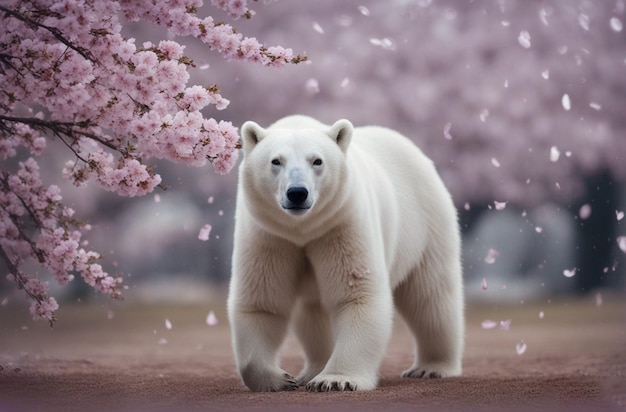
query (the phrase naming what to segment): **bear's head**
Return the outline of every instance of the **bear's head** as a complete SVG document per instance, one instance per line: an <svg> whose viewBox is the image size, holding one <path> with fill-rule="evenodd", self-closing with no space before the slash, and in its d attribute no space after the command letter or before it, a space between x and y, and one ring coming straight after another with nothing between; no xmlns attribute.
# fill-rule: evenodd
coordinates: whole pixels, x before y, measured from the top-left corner
<svg viewBox="0 0 626 412"><path fill-rule="evenodd" d="M341 191L347 175L346 155L352 136L353 126L347 119L339 120L329 127L325 125L307 123L305 117L301 126L295 116L286 128L284 123L265 129L254 122L248 121L242 126L241 133L243 142L244 164L241 171L245 192L252 209L261 209L263 214L276 216L277 212L281 211L292 217L314 215L316 211L323 210L325 206L341 198Z"/></svg>

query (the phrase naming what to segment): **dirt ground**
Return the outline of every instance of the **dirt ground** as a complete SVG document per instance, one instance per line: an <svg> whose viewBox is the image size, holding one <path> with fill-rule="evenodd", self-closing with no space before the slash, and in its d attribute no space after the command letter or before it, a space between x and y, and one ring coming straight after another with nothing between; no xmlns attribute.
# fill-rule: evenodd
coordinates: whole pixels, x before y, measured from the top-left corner
<svg viewBox="0 0 626 412"><path fill-rule="evenodd" d="M53 330L44 323L31 321L24 307L0 306L0 412L42 410L51 411L98 410L135 411L236 410L240 411L345 410L429 411L460 410L513 411L542 410L582 411L591 410L626 410L626 309L623 297L614 296L598 306L593 297L538 303L520 303L514 306L468 305L467 328L463 377L429 380L402 379L399 375L412 361L412 343L403 324L397 321L393 339L380 371L380 388L370 392L310 393L303 390L279 393L252 393L242 385L235 371L223 301L218 299L207 305L191 305L83 304L65 305L58 313L59 319ZM283 368L295 375L302 365L300 348L293 338L288 338L283 349ZM509 329L483 329L483 320L511 321ZM220 323L210 327L205 320L211 309Z"/></svg>

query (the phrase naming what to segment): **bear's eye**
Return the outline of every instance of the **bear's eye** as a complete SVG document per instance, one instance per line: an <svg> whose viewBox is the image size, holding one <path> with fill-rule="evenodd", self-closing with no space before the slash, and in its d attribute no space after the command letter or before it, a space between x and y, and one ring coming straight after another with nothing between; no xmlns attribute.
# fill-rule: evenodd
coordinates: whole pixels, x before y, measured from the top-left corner
<svg viewBox="0 0 626 412"><path fill-rule="evenodd" d="M279 166L281 165L281 163L279 159L274 159L271 161L272 165Z"/></svg>
<svg viewBox="0 0 626 412"><path fill-rule="evenodd" d="M322 160L318 158L313 161L313 165L316 166L321 166L323 162Z"/></svg>

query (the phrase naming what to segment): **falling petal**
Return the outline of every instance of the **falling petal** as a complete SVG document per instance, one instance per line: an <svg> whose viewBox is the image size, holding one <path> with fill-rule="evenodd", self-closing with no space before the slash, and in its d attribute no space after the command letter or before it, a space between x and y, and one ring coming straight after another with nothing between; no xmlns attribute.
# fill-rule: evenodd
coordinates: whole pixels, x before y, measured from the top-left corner
<svg viewBox="0 0 626 412"><path fill-rule="evenodd" d="M370 14L370 12L368 8L364 6L359 6L358 9L361 14L365 16L369 16Z"/></svg>
<svg viewBox="0 0 626 412"><path fill-rule="evenodd" d="M316 94L320 92L319 84L318 80L314 78L309 78L311 79L308 79L305 85L305 87L308 93L312 94Z"/></svg>
<svg viewBox="0 0 626 412"><path fill-rule="evenodd" d="M154 201L155 203L159 203L161 202L161 198L159 194L155 194L154 197Z"/></svg>
<svg viewBox="0 0 626 412"><path fill-rule="evenodd" d="M447 122L444 126L443 132L444 136L447 140L452 140L453 137L452 136L450 133L451 128L452 124L449 122Z"/></svg>
<svg viewBox="0 0 626 412"><path fill-rule="evenodd" d="M387 38L380 39L376 38L370 38L370 40L369 40L372 45L379 46L384 49L391 50L395 50L395 45L391 39Z"/></svg>
<svg viewBox="0 0 626 412"><path fill-rule="evenodd" d="M591 215L592 209L591 205L587 204L583 204L585 205L582 205L579 211L579 217L584 220L588 219Z"/></svg>
<svg viewBox="0 0 626 412"><path fill-rule="evenodd" d="M112 310L108 310L107 314L107 318L108 320L112 320L115 316L114 311Z"/></svg>
<svg viewBox="0 0 626 412"><path fill-rule="evenodd" d="M486 291L488 288L487 282L485 278L483 278L481 284L481 286L482 290Z"/></svg>
<svg viewBox="0 0 626 412"><path fill-rule="evenodd" d="M210 204L213 204L214 200L214 197L212 196L210 196L207 201L209 205Z"/></svg>
<svg viewBox="0 0 626 412"><path fill-rule="evenodd" d="M569 96L566 92L562 97L561 102L564 109L564 110L569 111L571 108L571 101Z"/></svg>
<svg viewBox="0 0 626 412"><path fill-rule="evenodd" d="M500 211L505 209L508 202L504 202L494 201L494 203L496 210Z"/></svg>
<svg viewBox="0 0 626 412"><path fill-rule="evenodd" d="M500 167L500 163L495 157L491 159L491 164L492 162L493 166L498 168Z"/></svg>
<svg viewBox="0 0 626 412"><path fill-rule="evenodd" d="M623 29L623 25L622 21L618 18L616 17L612 17L610 20L610 28L616 32L621 32Z"/></svg>
<svg viewBox="0 0 626 412"><path fill-rule="evenodd" d="M340 87L344 88L348 86L350 82L350 79L347 77L343 79L340 85Z"/></svg>
<svg viewBox="0 0 626 412"><path fill-rule="evenodd" d="M167 339L163 338L161 338L158 340L158 344L161 345L166 345L168 343Z"/></svg>
<svg viewBox="0 0 626 412"><path fill-rule="evenodd" d="M546 70L544 70L541 74L542 77L547 80L547 78L548 80L550 76L550 72L547 68Z"/></svg>
<svg viewBox="0 0 626 412"><path fill-rule="evenodd" d="M589 31L589 16L581 13L578 17L578 22L581 28L586 31Z"/></svg>
<svg viewBox="0 0 626 412"><path fill-rule="evenodd" d="M543 229L542 227L539 226L535 227L536 234L537 233L542 233Z"/></svg>
<svg viewBox="0 0 626 412"><path fill-rule="evenodd" d="M493 249L489 249L487 253L487 255L484 259L484 261L488 264L493 264L499 256L499 252L497 250Z"/></svg>
<svg viewBox="0 0 626 412"><path fill-rule="evenodd" d="M498 323L492 320L485 320L481 323L481 327L484 329L492 329L496 327Z"/></svg>
<svg viewBox="0 0 626 412"><path fill-rule="evenodd" d="M528 31L524 30L520 32L518 39L519 44L523 47L527 49L531 47L531 37Z"/></svg>
<svg viewBox="0 0 626 412"><path fill-rule="evenodd" d="M510 327L511 323L511 322L510 318L509 320L500 321L500 329L504 331L508 331Z"/></svg>
<svg viewBox="0 0 626 412"><path fill-rule="evenodd" d="M599 104L595 102L591 102L589 105L591 108L597 111L601 110L602 108L603 107Z"/></svg>
<svg viewBox="0 0 626 412"><path fill-rule="evenodd" d="M617 238L617 242L619 247L622 252L626 253L626 236L621 236Z"/></svg>
<svg viewBox="0 0 626 412"><path fill-rule="evenodd" d="M166 329L171 330L172 328L172 324L169 319L165 319L165 325Z"/></svg>
<svg viewBox="0 0 626 412"><path fill-rule="evenodd" d="M552 146L550 150L550 161L553 162L553 163L558 161L560 156L560 152L556 146Z"/></svg>
<svg viewBox="0 0 626 412"><path fill-rule="evenodd" d="M209 326L214 326L218 324L218 320L214 312L212 311L210 311L207 316L206 319L206 324Z"/></svg>
<svg viewBox="0 0 626 412"><path fill-rule="evenodd" d="M519 356L520 355L524 354L527 349L527 344L524 342L522 341L516 344L516 352Z"/></svg>
<svg viewBox="0 0 626 412"><path fill-rule="evenodd" d="M200 230L198 235L198 239L203 241L207 241L209 240L209 236L212 228L212 226L208 224L205 224Z"/></svg>
<svg viewBox="0 0 626 412"><path fill-rule="evenodd" d="M490 113L488 109L483 109L480 114L479 117L481 121L482 122L486 122L487 119Z"/></svg>
<svg viewBox="0 0 626 412"><path fill-rule="evenodd" d="M620 211L616 210L615 213L616 213L616 217L617 221L621 221L624 217L624 211Z"/></svg>
<svg viewBox="0 0 626 412"><path fill-rule="evenodd" d="M570 278L574 276L576 274L577 268L573 268L571 269L566 269L563 271L563 275L568 278Z"/></svg>
<svg viewBox="0 0 626 412"><path fill-rule="evenodd" d="M5 297L0 304L0 306L6 306L8 304L9 300L7 297Z"/></svg>
<svg viewBox="0 0 626 412"><path fill-rule="evenodd" d="M316 22L313 23L313 28L316 32L320 34L324 34L324 29Z"/></svg>
<svg viewBox="0 0 626 412"><path fill-rule="evenodd" d="M210 68L210 65L208 64L204 64L198 67L200 68L198 69L202 70L206 70Z"/></svg>
<svg viewBox="0 0 626 412"><path fill-rule="evenodd" d="M544 317L544 312L542 311L540 311L539 316L540 319L543 319Z"/></svg>
<svg viewBox="0 0 626 412"><path fill-rule="evenodd" d="M541 8L539 12L539 16L543 24L547 26L549 25L548 19L547 18L550 13L544 8Z"/></svg>

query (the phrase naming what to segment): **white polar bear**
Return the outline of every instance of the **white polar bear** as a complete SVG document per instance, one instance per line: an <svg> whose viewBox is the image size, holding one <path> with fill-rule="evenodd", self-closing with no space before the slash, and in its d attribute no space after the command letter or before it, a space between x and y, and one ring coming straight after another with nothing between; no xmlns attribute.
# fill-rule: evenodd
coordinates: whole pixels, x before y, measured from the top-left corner
<svg viewBox="0 0 626 412"><path fill-rule="evenodd" d="M228 311L237 366L243 382L253 391L292 390L303 384L310 391L349 390L371 390L377 386L377 373L391 335L394 303L416 338L416 359L412 367L403 373L404 377L430 378L460 375L464 336L464 311L459 229L455 208L431 161L410 141L398 133L382 127L354 128L348 120L340 120L330 127L306 116L289 116L264 129L254 122L246 122L242 128L244 158L239 170L232 276L228 301ZM295 379L279 367L277 354L290 320L306 354L305 367Z"/></svg>

